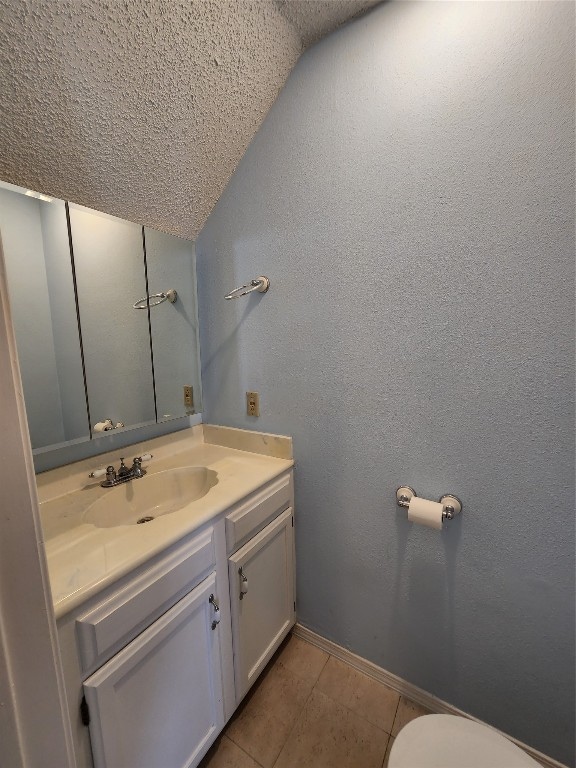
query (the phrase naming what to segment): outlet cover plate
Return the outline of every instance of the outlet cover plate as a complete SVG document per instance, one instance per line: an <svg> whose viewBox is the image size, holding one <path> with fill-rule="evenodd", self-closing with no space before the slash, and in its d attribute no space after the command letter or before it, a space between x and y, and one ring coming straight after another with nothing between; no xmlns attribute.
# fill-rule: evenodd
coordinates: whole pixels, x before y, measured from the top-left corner
<svg viewBox="0 0 576 768"><path fill-rule="evenodd" d="M260 415L259 398L259 393L257 392L251 391L246 393L246 407L247 415L257 417Z"/></svg>

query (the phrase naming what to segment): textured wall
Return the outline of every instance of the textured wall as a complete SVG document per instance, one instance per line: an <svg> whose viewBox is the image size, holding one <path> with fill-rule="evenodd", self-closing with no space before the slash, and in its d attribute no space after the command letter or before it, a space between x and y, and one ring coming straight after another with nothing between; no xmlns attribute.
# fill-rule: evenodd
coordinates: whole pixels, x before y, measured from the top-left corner
<svg viewBox="0 0 576 768"><path fill-rule="evenodd" d="M302 57L199 237L197 244L205 416L209 422L295 435L299 617L309 627L560 760L572 762L574 741L574 434L573 411L574 225L574 6L570 3L388 3L312 48ZM394 502L395 487L406 482L431 499L451 491L463 498L464 514L441 533L409 524ZM271 277L270 293L227 303L221 298L229 289L260 273ZM243 415L245 390L260 391L262 415L258 422Z"/></svg>

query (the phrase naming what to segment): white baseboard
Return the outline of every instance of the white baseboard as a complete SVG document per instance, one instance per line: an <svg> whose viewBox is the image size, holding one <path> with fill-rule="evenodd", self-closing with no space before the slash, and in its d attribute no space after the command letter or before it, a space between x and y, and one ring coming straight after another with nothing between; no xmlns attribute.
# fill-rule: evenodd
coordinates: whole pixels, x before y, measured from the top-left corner
<svg viewBox="0 0 576 768"><path fill-rule="evenodd" d="M382 668L308 629L300 624L296 624L292 630L293 634L346 663L352 667L414 701L434 713L462 716L491 728L494 728L483 722ZM568 767L510 736L499 731L503 735L518 746L546 768L568 768Z"/></svg>

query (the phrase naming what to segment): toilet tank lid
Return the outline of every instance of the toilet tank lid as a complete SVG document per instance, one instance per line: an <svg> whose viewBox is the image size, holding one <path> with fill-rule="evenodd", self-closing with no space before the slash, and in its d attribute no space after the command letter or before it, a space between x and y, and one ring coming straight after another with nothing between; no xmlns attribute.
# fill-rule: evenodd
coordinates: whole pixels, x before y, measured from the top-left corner
<svg viewBox="0 0 576 768"><path fill-rule="evenodd" d="M491 768L504 765L508 768L540 768L540 765L503 735L489 727L464 718L452 715L425 715L410 722L400 731L391 750L388 764L389 768L456 768Z"/></svg>

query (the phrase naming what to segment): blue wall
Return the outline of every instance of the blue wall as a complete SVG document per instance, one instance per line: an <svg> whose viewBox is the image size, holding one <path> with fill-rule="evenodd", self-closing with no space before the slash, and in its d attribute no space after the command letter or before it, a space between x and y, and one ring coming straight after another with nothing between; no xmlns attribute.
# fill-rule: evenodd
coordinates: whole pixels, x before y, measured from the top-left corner
<svg viewBox="0 0 576 768"><path fill-rule="evenodd" d="M574 225L574 6L570 3L388 3L315 46L300 60L197 241L205 421L295 436L297 505L298 615L303 624L417 685L566 763L574 759L574 428L573 411ZM420 495L434 499L451 491L463 499L464 513L441 533L412 525L395 505L395 488L411 484ZM260 273L271 277L270 293L225 303L224 293ZM261 392L261 419L245 417L244 392Z"/></svg>

